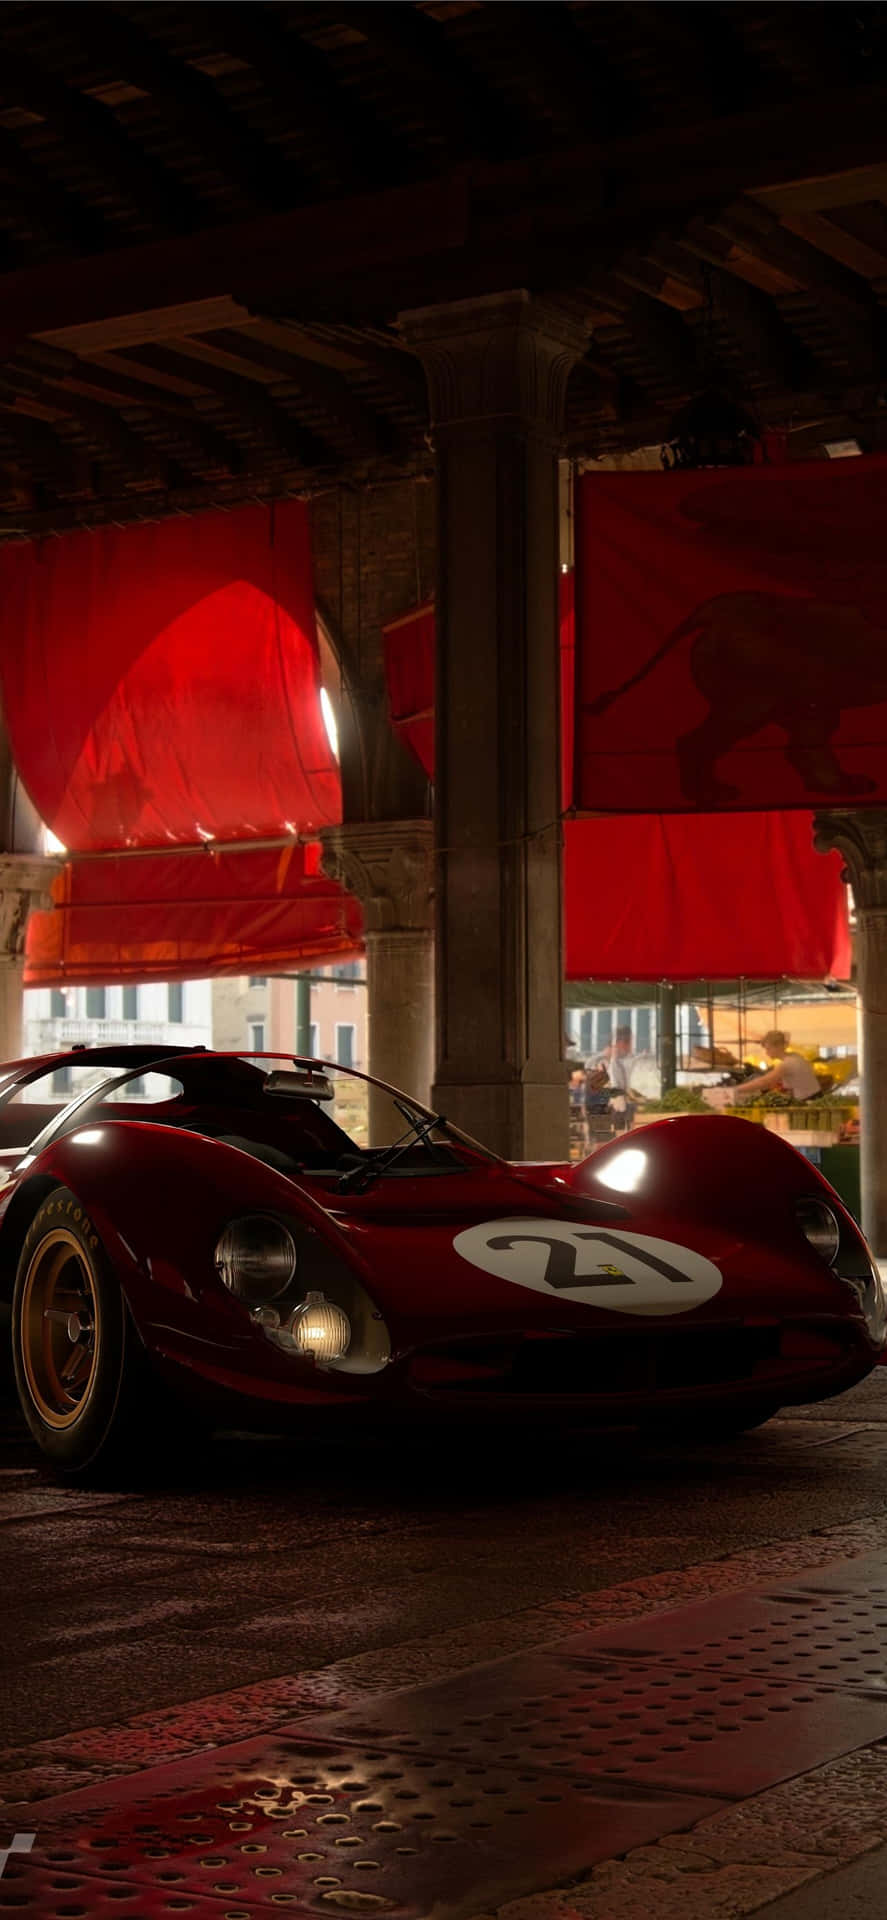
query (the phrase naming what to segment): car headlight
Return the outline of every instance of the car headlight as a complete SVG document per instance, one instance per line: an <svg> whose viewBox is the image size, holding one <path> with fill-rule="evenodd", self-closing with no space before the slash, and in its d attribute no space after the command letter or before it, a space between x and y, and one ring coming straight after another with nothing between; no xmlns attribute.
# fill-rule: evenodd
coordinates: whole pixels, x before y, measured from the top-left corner
<svg viewBox="0 0 887 1920"><path fill-rule="evenodd" d="M798 1202L796 1212L798 1223L808 1242L829 1267L833 1266L840 1248L840 1231L837 1218L829 1205L819 1198L807 1197Z"/></svg>
<svg viewBox="0 0 887 1920"><path fill-rule="evenodd" d="M887 1305L880 1275L873 1262L868 1273L857 1275L838 1275L855 1291L870 1336L877 1343L882 1343L887 1329Z"/></svg>
<svg viewBox="0 0 887 1920"><path fill-rule="evenodd" d="M837 1216L827 1201L808 1195L797 1204L796 1213L799 1224L808 1242L832 1270L834 1277L853 1290L871 1338L879 1344L883 1343L887 1326L887 1303L879 1271L861 1234L845 1222L843 1233Z"/></svg>
<svg viewBox="0 0 887 1920"><path fill-rule="evenodd" d="M277 1298L288 1287L296 1268L297 1258L295 1242L287 1228L274 1218L260 1215L246 1215L231 1221L222 1233L215 1249L214 1262L224 1284L237 1298L252 1306L260 1306Z"/></svg>
<svg viewBox="0 0 887 1920"><path fill-rule="evenodd" d="M321 1292L311 1291L295 1309L290 1319L287 1330L296 1347L304 1354L312 1354L317 1362L326 1363L341 1359L347 1352L351 1339L351 1326L348 1316L340 1306L326 1299Z"/></svg>

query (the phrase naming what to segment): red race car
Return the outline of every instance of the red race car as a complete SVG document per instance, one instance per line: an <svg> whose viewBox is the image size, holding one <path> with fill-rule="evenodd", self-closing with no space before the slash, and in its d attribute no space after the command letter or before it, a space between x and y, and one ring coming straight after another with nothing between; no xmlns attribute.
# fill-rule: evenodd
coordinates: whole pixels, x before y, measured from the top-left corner
<svg viewBox="0 0 887 1920"><path fill-rule="evenodd" d="M878 1363L885 1340L885 1303L878 1271L855 1221L811 1164L777 1138L744 1119L717 1116L663 1119L607 1144L580 1164L508 1164L408 1097L352 1071L302 1059L137 1047L82 1050L0 1068L0 1258L20 1406L44 1456L64 1476L84 1476L156 1447L180 1408L208 1423L273 1428L296 1419L305 1403L374 1403L377 1408L569 1417L635 1425L690 1423L701 1433L756 1425L783 1405L820 1399L854 1385Z"/></svg>

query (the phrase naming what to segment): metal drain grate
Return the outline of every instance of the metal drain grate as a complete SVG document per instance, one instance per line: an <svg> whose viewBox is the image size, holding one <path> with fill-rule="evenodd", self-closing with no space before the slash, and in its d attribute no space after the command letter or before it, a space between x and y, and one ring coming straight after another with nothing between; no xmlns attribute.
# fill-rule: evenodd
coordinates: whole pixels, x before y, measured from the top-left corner
<svg viewBox="0 0 887 1920"><path fill-rule="evenodd" d="M433 1905L436 1920L463 1920L698 1821L722 1806L887 1735L887 1673L880 1646L887 1641L887 1563L880 1555L778 1591L755 1590L567 1640L542 1653L524 1653L346 1711L318 1712L270 1734L46 1800L39 1808L39 1843L30 1855L11 1856L0 1882L0 1920L17 1912L43 1920L156 1920L188 1912L208 1920L259 1920L281 1909L302 1920L338 1913L420 1920Z"/></svg>
<svg viewBox="0 0 887 1920"><path fill-rule="evenodd" d="M665 1654L687 1665L704 1666L727 1675L750 1674L887 1695L887 1589L831 1588L819 1583L707 1602L610 1631L575 1636L560 1644L557 1652L597 1662L604 1655L626 1659Z"/></svg>
<svg viewBox="0 0 887 1920"><path fill-rule="evenodd" d="M0 1885L0 1915L18 1910L52 1920L119 1912L147 1920L191 1910L227 1920L283 1909L298 1917L350 1912L419 1920L432 1900L439 1920L466 1920L482 1905L500 1902L701 1819L720 1803L709 1797L665 1793L644 1787L563 1780L529 1767L502 1768L479 1753L466 1765L425 1752L416 1756L348 1746L313 1751L308 1742L259 1740L156 1773L151 1792L144 1781L120 1781L41 1809L40 1844L29 1857L12 1861ZM91 1904L95 1885L105 1905Z"/></svg>
<svg viewBox="0 0 887 1920"><path fill-rule="evenodd" d="M183 1895L169 1898L133 1883L106 1882L79 1874L62 1875L35 1862L27 1873L14 1880L6 1873L0 1885L0 1912L12 1920L17 1913L25 1920L176 1920L176 1916L192 1916L192 1920L253 1920L253 1909L230 1903ZM307 1915L296 1907L284 1908L294 1920L309 1920Z"/></svg>
<svg viewBox="0 0 887 1920"><path fill-rule="evenodd" d="M594 1659L594 1672L581 1674L570 1659L537 1662L527 1685L516 1659L382 1702L372 1715L360 1709L303 1722L301 1730L331 1737L382 1742L415 1753L430 1747L465 1764L480 1756L497 1765L543 1768L577 1778L599 1775L632 1778L660 1787L732 1797L750 1794L887 1734L887 1699L754 1674L734 1675L664 1658L612 1658L609 1662Z"/></svg>

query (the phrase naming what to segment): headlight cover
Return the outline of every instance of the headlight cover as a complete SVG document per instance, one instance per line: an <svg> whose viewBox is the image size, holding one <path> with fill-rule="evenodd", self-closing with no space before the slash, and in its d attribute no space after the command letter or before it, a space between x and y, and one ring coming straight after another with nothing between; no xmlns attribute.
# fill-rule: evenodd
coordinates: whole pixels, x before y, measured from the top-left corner
<svg viewBox="0 0 887 1920"><path fill-rule="evenodd" d="M313 1356L318 1363L327 1364L342 1359L347 1353L351 1340L351 1324L343 1308L328 1299L320 1292L310 1291L304 1300L293 1312L287 1330L300 1353Z"/></svg>
<svg viewBox="0 0 887 1920"><path fill-rule="evenodd" d="M816 1197L808 1196L798 1202L796 1212L798 1223L808 1242L829 1267L833 1266L839 1252L841 1239L837 1217L827 1202Z"/></svg>
<svg viewBox="0 0 887 1920"><path fill-rule="evenodd" d="M297 1258L295 1242L289 1231L280 1221L266 1215L245 1215L228 1222L215 1247L214 1263L223 1283L234 1296L253 1308L264 1305L279 1297L286 1289L295 1273Z"/></svg>
<svg viewBox="0 0 887 1920"><path fill-rule="evenodd" d="M887 1327L887 1306L885 1302L884 1287L878 1270L872 1262L869 1273L857 1275L838 1275L855 1291L871 1338L879 1344L883 1344Z"/></svg>
<svg viewBox="0 0 887 1920"><path fill-rule="evenodd" d="M887 1330L887 1302L880 1273L858 1228L850 1230L845 1221L843 1232L838 1217L828 1202L816 1196L807 1196L798 1202L796 1211L798 1222L808 1242L832 1270L834 1277L853 1290L872 1341L883 1344Z"/></svg>

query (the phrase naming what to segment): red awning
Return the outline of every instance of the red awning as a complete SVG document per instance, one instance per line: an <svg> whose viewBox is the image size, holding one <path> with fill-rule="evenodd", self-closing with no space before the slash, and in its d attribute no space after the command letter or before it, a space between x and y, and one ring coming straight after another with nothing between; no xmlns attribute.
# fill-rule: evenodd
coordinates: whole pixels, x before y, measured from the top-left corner
<svg viewBox="0 0 887 1920"><path fill-rule="evenodd" d="M173 519L134 528L109 528L7 547L0 555L0 612L4 641L0 663L4 711L18 771L41 816L66 847L76 851L265 837L335 823L340 817L339 777L322 722L307 510L301 502Z"/></svg>
<svg viewBox="0 0 887 1920"><path fill-rule="evenodd" d="M584 810L631 812L807 807L887 801L887 547L882 536L887 506L887 458L883 456L699 472L586 474L578 483L576 503L578 702L576 804Z"/></svg>
<svg viewBox="0 0 887 1920"><path fill-rule="evenodd" d="M222 974L287 971L306 961L322 964L362 947L362 919L358 901L320 873L317 843L274 850L98 860L69 863L55 884L56 910L30 916L25 985L81 984L210 977Z"/></svg>
<svg viewBox="0 0 887 1920"><path fill-rule="evenodd" d="M565 820L564 828L565 955L567 978L659 980L850 976L850 947L840 855L814 852L810 812L753 814L635 815ZM427 606L385 630L389 698L394 722L428 774L433 776L433 731L427 717L433 698L433 619ZM565 744L571 741L568 717L574 628L569 576L562 579L561 619ZM569 745L563 765L567 790ZM422 713L421 731L412 723Z"/></svg>
<svg viewBox="0 0 887 1920"><path fill-rule="evenodd" d="M16 545L0 553L0 599L4 639L0 668L4 709L16 763L27 791L53 832L73 852L187 847L307 835L341 818L340 781L322 720L307 511L301 502L284 502ZM322 880L324 931L318 933L316 885L302 912L303 859L289 860L283 881L274 856L258 848L209 861L193 856L75 863L62 884L63 916L31 916L25 981L143 979L238 970L237 955L267 969L276 960L318 956L317 938L331 942L332 953L354 946L355 912L335 884Z"/></svg>

